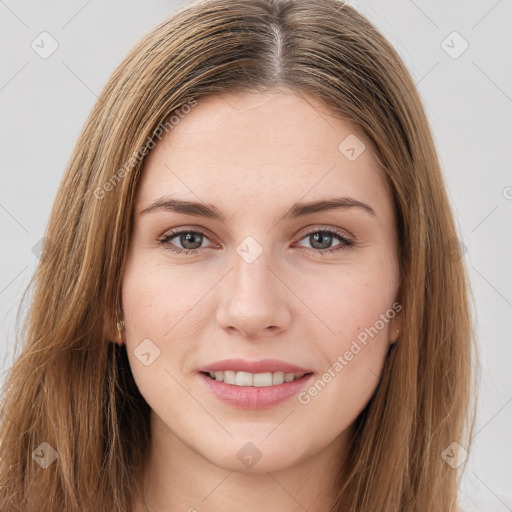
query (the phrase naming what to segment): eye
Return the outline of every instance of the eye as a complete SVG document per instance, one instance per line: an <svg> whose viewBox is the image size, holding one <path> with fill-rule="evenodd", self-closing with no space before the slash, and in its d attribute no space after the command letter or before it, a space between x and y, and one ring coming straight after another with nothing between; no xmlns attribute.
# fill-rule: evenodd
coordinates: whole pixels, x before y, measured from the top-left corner
<svg viewBox="0 0 512 512"><path fill-rule="evenodd" d="M331 254L343 250L347 250L354 245L354 241L350 239L340 232L330 229L317 229L306 234L301 240L307 239L312 248L306 248L308 252L311 252L322 255ZM341 242L333 248L332 245L335 239L339 240Z"/></svg>
<svg viewBox="0 0 512 512"><path fill-rule="evenodd" d="M184 254L197 253L199 248L200 248L207 237L202 233L198 231L188 230L175 230L164 235L158 242L163 245L166 249L179 254ZM177 239L176 243L181 244L182 248L176 246L170 241Z"/></svg>
<svg viewBox="0 0 512 512"><path fill-rule="evenodd" d="M311 248L305 247L306 251L322 255L331 254L342 250L346 250L354 245L354 241L345 236L343 233L330 229L317 229L306 234L301 240L307 239L311 245ZM178 254L197 254L201 248L204 248L203 242L208 239L204 233L188 229L174 230L165 234L162 238L158 239L158 243L164 246L166 249ZM337 239L340 243L332 248L332 243ZM177 246L178 243L181 247Z"/></svg>

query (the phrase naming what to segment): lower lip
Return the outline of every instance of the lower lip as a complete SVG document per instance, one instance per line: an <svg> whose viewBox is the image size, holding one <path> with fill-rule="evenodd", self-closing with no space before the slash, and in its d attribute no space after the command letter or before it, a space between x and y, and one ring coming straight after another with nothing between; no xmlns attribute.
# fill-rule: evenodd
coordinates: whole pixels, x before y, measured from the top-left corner
<svg viewBox="0 0 512 512"><path fill-rule="evenodd" d="M199 375L209 391L216 395L220 400L236 408L247 409L262 409L271 407L285 401L299 392L313 376L313 374L308 374L294 381L277 385L260 387L237 386L214 380L201 372Z"/></svg>

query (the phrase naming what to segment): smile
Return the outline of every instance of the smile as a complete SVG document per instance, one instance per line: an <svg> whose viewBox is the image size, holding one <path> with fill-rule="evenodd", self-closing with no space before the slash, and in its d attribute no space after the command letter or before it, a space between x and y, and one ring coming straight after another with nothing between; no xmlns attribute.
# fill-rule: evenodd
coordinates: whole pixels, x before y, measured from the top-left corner
<svg viewBox="0 0 512 512"><path fill-rule="evenodd" d="M237 386L250 387L267 387L279 385L286 383L292 382L303 377L306 373L293 373L275 372L253 373L242 371L218 371L214 372L207 372L210 378L220 382Z"/></svg>
<svg viewBox="0 0 512 512"><path fill-rule="evenodd" d="M301 374L278 372L269 372L253 374L248 372L221 371L213 373L213 377L207 372L200 372L198 375L205 390L219 400L232 407L240 409L267 409L275 406L295 396L303 389L313 376L313 373ZM225 379L217 381L216 374Z"/></svg>

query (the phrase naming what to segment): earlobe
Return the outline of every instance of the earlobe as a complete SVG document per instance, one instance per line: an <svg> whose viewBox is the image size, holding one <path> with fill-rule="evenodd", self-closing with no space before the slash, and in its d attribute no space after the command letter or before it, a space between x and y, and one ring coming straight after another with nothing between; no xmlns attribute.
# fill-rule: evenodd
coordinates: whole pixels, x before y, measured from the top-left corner
<svg viewBox="0 0 512 512"><path fill-rule="evenodd" d="M401 339L404 329L401 315L400 315L393 318L390 323L389 336L389 342L391 346Z"/></svg>
<svg viewBox="0 0 512 512"><path fill-rule="evenodd" d="M117 331L114 340L118 345L122 346L124 343L122 332L124 330L125 326L124 320L120 319L122 320L117 321L116 324Z"/></svg>
<svg viewBox="0 0 512 512"><path fill-rule="evenodd" d="M124 342L122 336L122 331L124 328L124 320L115 321L109 312L105 312L104 319L104 338L112 342L116 343L121 346Z"/></svg>

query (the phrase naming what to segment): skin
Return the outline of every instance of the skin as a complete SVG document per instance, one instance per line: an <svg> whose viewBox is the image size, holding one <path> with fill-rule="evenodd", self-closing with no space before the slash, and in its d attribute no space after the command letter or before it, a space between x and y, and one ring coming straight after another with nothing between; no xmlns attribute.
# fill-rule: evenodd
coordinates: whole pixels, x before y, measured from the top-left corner
<svg viewBox="0 0 512 512"><path fill-rule="evenodd" d="M351 162L337 147L350 133L365 141L353 124L335 117L328 107L313 96L298 96L284 89L263 93L224 94L203 99L147 155L136 199L134 228L123 277L122 300L126 328L115 342L126 343L132 372L141 393L151 408L152 439L148 469L144 478L150 510L157 512L196 510L207 511L235 510L260 511L326 510L336 494L331 485L344 461L354 420L367 404L377 385L389 346L395 341L400 318L395 317L307 404L300 403L296 396L265 410L239 409L224 403L204 389L198 373L200 367L232 356L252 360L275 358L314 370L315 382L349 348L360 332L374 324L395 303L399 280L396 246L395 217L392 199L369 144L359 157ZM280 220L295 201L306 202L346 195L371 205L375 217L360 208L336 209L303 217ZM161 209L141 215L141 211L161 196L211 203L227 215L226 222ZM157 243L172 228L186 228L197 233L197 254L175 254L165 247L189 248L178 235L164 245ZM319 247L311 238L322 229L338 229L356 244L328 255L320 252L344 245L337 237ZM161 353L148 367L142 364L133 352L143 339L151 339ZM254 238L264 251L250 264L235 250L248 235ZM236 453L250 441L263 456L250 468L241 463ZM144 510L137 495L133 512Z"/></svg>

